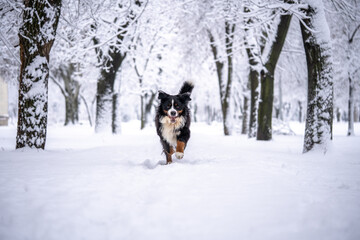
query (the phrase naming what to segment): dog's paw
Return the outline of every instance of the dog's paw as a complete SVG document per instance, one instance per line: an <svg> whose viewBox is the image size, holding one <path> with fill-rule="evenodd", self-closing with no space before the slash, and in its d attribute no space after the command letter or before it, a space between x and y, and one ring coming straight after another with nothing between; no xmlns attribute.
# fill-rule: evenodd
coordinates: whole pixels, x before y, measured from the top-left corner
<svg viewBox="0 0 360 240"><path fill-rule="evenodd" d="M177 159L182 159L184 155L184 153L182 152L175 152L175 155Z"/></svg>

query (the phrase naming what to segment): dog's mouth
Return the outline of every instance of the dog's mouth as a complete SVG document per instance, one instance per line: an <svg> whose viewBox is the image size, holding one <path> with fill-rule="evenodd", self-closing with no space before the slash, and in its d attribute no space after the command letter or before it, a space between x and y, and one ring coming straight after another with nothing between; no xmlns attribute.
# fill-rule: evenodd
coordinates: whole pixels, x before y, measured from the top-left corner
<svg viewBox="0 0 360 240"><path fill-rule="evenodd" d="M174 116L169 116L170 120L171 123L175 123L176 122L176 118L178 117Z"/></svg>

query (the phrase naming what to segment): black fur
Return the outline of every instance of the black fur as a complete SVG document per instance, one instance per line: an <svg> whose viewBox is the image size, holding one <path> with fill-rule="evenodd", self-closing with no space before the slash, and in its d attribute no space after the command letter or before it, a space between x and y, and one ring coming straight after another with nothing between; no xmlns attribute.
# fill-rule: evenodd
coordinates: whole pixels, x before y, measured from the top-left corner
<svg viewBox="0 0 360 240"><path fill-rule="evenodd" d="M191 120L190 115L190 111L187 105L190 100L191 100L190 95L194 87L194 85L190 82L184 82L184 83L180 90L179 94L175 95L170 95L160 90L157 98L161 101L157 110L155 121L157 132L160 138L161 143L167 159L167 163L172 163L171 155L175 152L177 158L182 158L183 154L183 150L181 147L182 143L184 144L185 148L190 137L190 126ZM176 151L172 149L176 147Z"/></svg>

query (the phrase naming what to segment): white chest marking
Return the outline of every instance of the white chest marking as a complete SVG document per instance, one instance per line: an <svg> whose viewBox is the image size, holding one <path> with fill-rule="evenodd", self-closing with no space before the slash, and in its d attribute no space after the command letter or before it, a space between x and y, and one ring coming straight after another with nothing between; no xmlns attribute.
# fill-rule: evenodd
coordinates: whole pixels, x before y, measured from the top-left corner
<svg viewBox="0 0 360 240"><path fill-rule="evenodd" d="M162 123L161 132L163 138L172 146L176 147L177 143L177 137L180 133L179 129L183 127L185 124L185 118L182 116L176 118L176 122L175 123L171 123L171 121L169 117L167 116L165 116L161 118L160 121Z"/></svg>

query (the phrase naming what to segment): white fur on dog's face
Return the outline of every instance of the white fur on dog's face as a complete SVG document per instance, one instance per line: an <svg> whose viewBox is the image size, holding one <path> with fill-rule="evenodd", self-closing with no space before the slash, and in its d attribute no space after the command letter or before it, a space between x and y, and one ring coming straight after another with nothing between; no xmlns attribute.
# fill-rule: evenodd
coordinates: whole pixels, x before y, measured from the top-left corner
<svg viewBox="0 0 360 240"><path fill-rule="evenodd" d="M171 107L168 111L168 115L171 120L172 123L175 123L175 118L179 117L178 116L178 112L175 108L174 103L174 99L172 99L171 106Z"/></svg>

